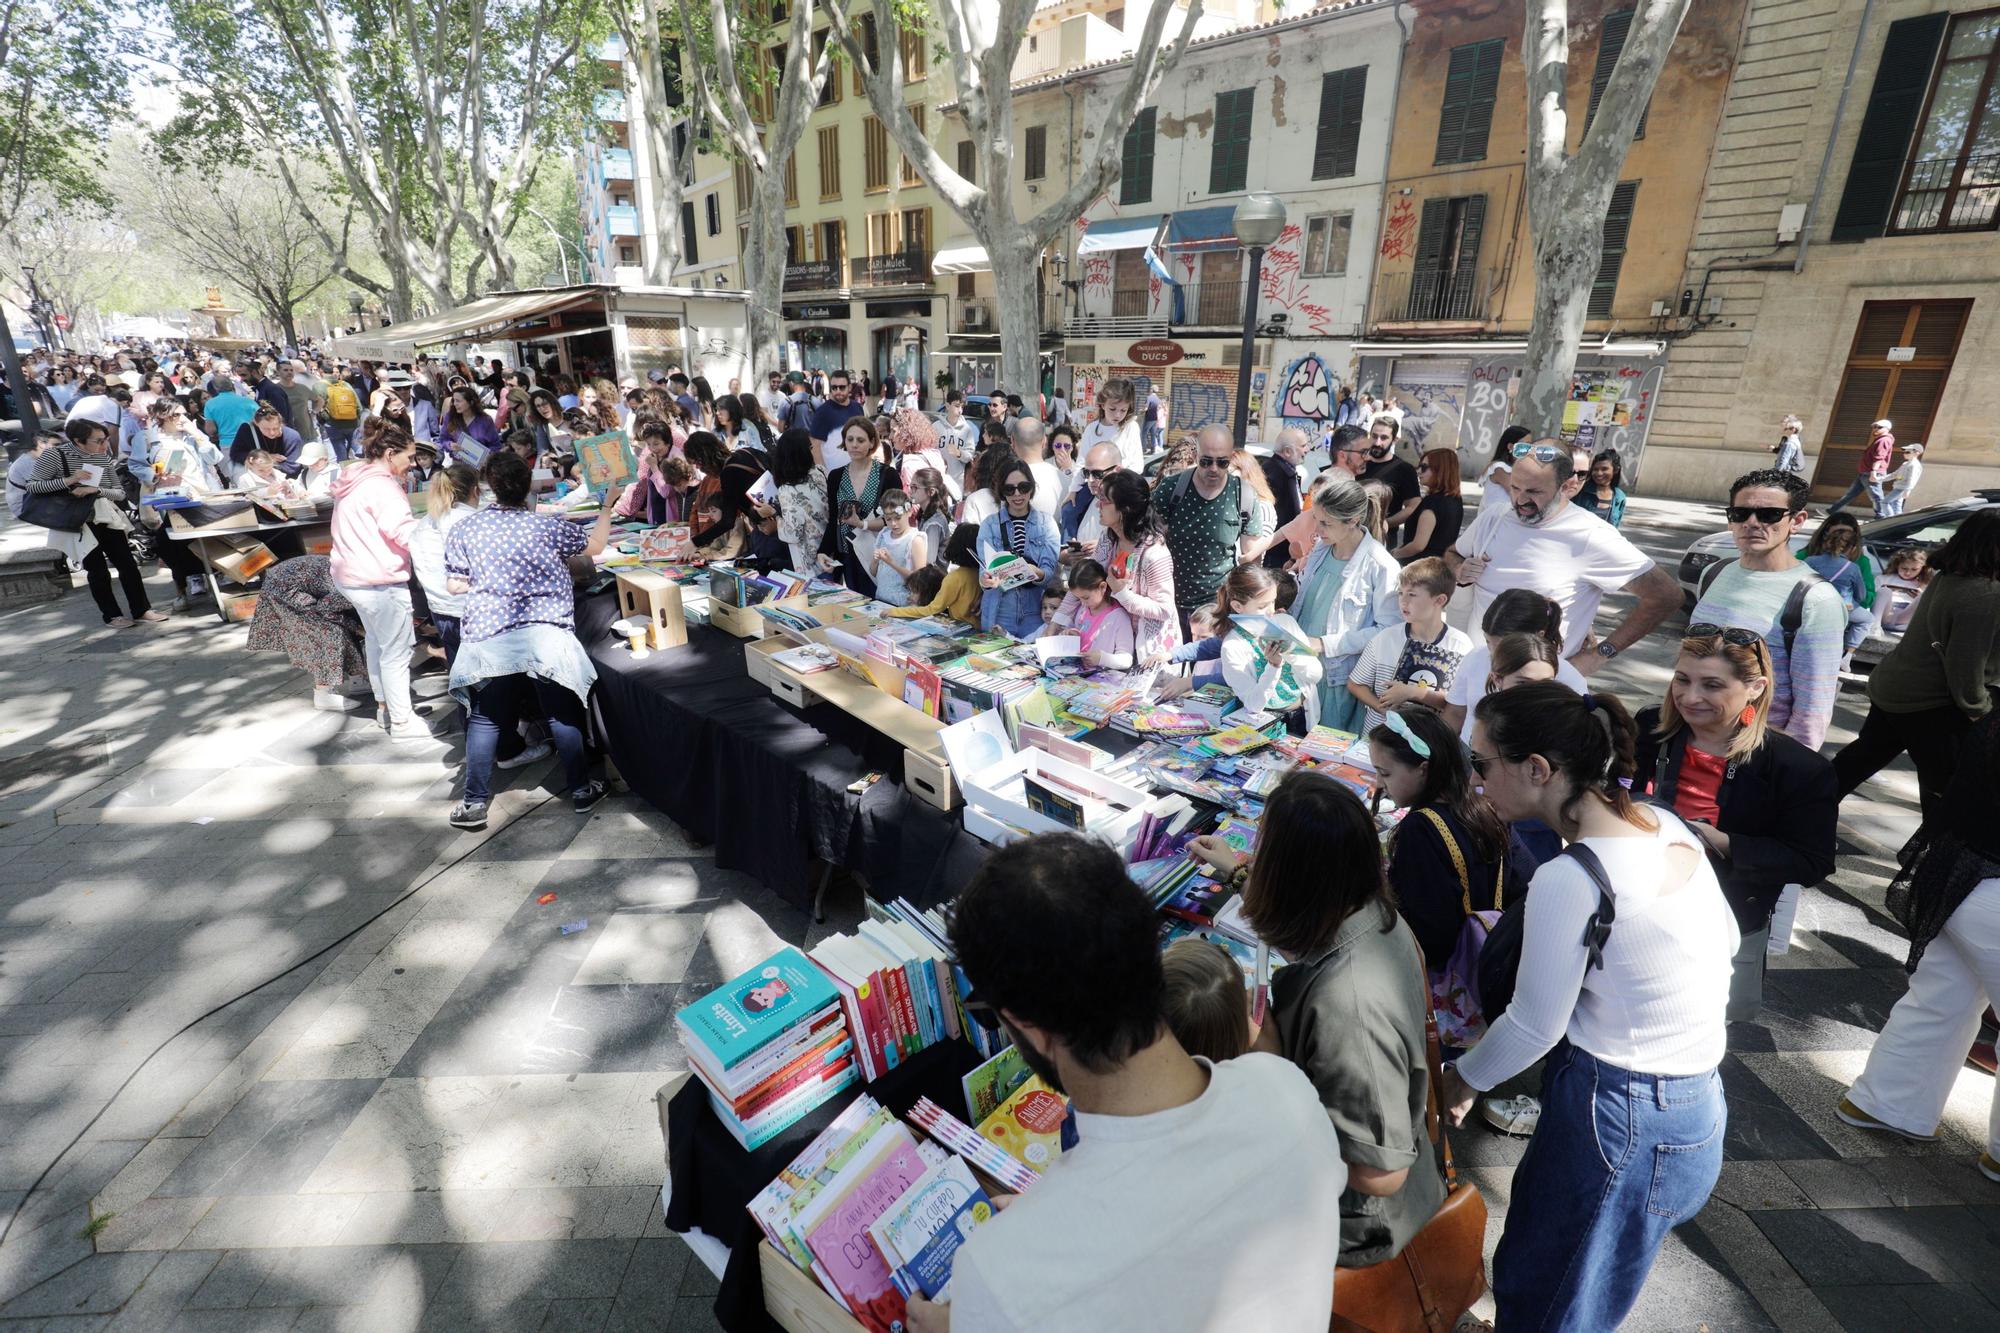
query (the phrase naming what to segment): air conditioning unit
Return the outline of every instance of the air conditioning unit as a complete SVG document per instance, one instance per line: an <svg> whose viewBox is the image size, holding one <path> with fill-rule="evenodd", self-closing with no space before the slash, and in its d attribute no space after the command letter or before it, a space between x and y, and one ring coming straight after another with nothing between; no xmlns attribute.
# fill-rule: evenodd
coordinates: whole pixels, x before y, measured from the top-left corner
<svg viewBox="0 0 2000 1333"><path fill-rule="evenodd" d="M968 331L985 331L991 327L991 314L989 306L978 304L968 304L963 309L963 326Z"/></svg>

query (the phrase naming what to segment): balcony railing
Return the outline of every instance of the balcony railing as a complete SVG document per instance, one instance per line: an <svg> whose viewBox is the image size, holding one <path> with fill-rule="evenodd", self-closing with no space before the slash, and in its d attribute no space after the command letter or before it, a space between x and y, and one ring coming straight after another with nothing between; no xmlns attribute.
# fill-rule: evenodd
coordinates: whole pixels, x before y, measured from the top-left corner
<svg viewBox="0 0 2000 1333"><path fill-rule="evenodd" d="M1172 310L1172 319L1175 324L1191 326L1240 328L1244 312L1244 286L1241 280L1185 284L1180 288L1177 306Z"/></svg>
<svg viewBox="0 0 2000 1333"><path fill-rule="evenodd" d="M1375 323L1416 322L1483 322L1490 318L1493 293L1497 285L1498 270L1493 268L1426 270L1383 274L1377 292Z"/></svg>
<svg viewBox="0 0 2000 1333"><path fill-rule="evenodd" d="M1961 170L1959 157L1918 160L1910 163L1908 180L1898 204L1891 231L1902 233L1970 231L1991 229L2000 210L2000 153L1967 157Z"/></svg>
<svg viewBox="0 0 2000 1333"><path fill-rule="evenodd" d="M624 123L628 120L627 99L622 91L606 90L599 93L593 102L593 109L598 120L608 123Z"/></svg>
<svg viewBox="0 0 2000 1333"><path fill-rule="evenodd" d="M840 266L837 260L817 260L790 264L785 268L784 291L820 291L837 289L840 285Z"/></svg>
<svg viewBox="0 0 2000 1333"><path fill-rule="evenodd" d="M932 279L930 254L927 250L910 249L887 254L856 257L850 261L851 282L854 287L902 286L929 284Z"/></svg>
<svg viewBox="0 0 2000 1333"><path fill-rule="evenodd" d="M609 235L623 237L636 237L640 235L640 222L637 208L633 206L623 206L613 205L605 210L607 229Z"/></svg>
<svg viewBox="0 0 2000 1333"><path fill-rule="evenodd" d="M629 148L614 148L602 149L602 174L604 179L628 181L634 179L632 154Z"/></svg>

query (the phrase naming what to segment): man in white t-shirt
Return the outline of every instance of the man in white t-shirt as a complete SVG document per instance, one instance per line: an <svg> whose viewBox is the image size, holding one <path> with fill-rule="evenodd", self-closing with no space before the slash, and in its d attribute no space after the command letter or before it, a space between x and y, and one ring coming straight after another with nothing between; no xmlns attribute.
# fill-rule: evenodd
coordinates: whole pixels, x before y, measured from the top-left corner
<svg viewBox="0 0 2000 1333"><path fill-rule="evenodd" d="M1574 469L1570 448L1559 440L1538 440L1516 457L1509 475L1510 508L1483 508L1445 557L1461 586L1474 585L1472 616L1477 624L1491 601L1506 589L1524 587L1544 594L1561 606L1565 630L1564 655L1585 678L1649 632L1682 604L1677 581L1607 523L1571 505L1565 489ZM1640 601L1601 641L1591 642L1591 623L1604 592L1631 591Z"/></svg>
<svg viewBox="0 0 2000 1333"><path fill-rule="evenodd" d="M997 1018L1031 1069L1072 1099L1078 1142L1046 1169L1040 1182L971 1234L954 1257L949 1306L912 1298L909 1325L917 1333L951 1328L954 1333L1251 1330L1261 1333L1320 1333L1328 1327L1340 1240L1339 1199L1348 1178L1336 1133L1307 1075L1275 1054L1253 1053L1219 1064L1189 1056L1160 1018L1164 986L1154 913L1109 845L1065 833L1024 838L994 853L958 898L951 927L955 951L971 982L975 1016Z"/></svg>
<svg viewBox="0 0 2000 1333"><path fill-rule="evenodd" d="M1040 420L1028 416L1009 421L1009 429L1015 455L1028 466L1037 483L1031 506L1055 520L1067 494L1067 487L1060 471L1046 460L1046 428Z"/></svg>

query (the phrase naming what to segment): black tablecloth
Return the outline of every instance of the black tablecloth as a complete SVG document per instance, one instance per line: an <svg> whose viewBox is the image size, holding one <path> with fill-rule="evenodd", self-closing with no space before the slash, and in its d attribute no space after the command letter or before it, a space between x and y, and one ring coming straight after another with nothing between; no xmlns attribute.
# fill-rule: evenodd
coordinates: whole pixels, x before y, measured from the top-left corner
<svg viewBox="0 0 2000 1333"><path fill-rule="evenodd" d="M730 1246L731 1255L714 1308L719 1322L732 1333L777 1328L764 1309L757 1246L763 1235L746 1206L806 1144L851 1103L856 1093L843 1093L755 1152L745 1152L719 1121L699 1080L691 1077L669 1105L668 1130L672 1192L665 1218L667 1228L682 1233L694 1227ZM962 1112L961 1077L979 1062L975 1050L965 1042L951 1041L926 1048L865 1088L899 1118L925 1095L949 1111Z"/></svg>
<svg viewBox="0 0 2000 1333"><path fill-rule="evenodd" d="M600 673L593 699L608 752L631 789L714 849L718 865L751 874L788 900L805 907L812 898L811 861L842 866L862 876L878 901L904 897L922 907L948 900L984 856L984 846L964 832L958 818L913 797L901 786L902 748L834 705L795 709L748 676L743 640L707 626L688 626L688 644L635 659L608 627L619 617L615 595L608 592L578 599L576 631ZM872 770L889 775L860 797L847 792L848 785Z"/></svg>

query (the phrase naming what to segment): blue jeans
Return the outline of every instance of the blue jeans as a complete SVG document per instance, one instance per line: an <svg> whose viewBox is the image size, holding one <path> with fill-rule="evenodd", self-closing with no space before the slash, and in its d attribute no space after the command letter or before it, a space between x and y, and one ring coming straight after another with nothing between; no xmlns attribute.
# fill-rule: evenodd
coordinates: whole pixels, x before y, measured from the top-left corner
<svg viewBox="0 0 2000 1333"><path fill-rule="evenodd" d="M1615 1328L1631 1309L1670 1230L1699 1213L1719 1177L1727 1111L1718 1072L1682 1077L1652 1076L1612 1066L1564 1042L1552 1051L1545 1066L1540 1123L1516 1171L1504 1231L1492 1264L1498 1328L1514 1333L1536 1330L1572 1330L1588 1333Z"/></svg>
<svg viewBox="0 0 2000 1333"><path fill-rule="evenodd" d="M326 436L328 447L335 462L346 461L354 452L354 443L359 423L330 422L326 425Z"/></svg>
<svg viewBox="0 0 2000 1333"><path fill-rule="evenodd" d="M1845 508L1865 492L1869 498L1875 516L1883 515L1886 501L1880 481L1868 474L1861 474L1856 476L1845 493L1829 507L1829 512Z"/></svg>
<svg viewBox="0 0 2000 1333"><path fill-rule="evenodd" d="M563 762L567 790L574 792L589 782L583 743L584 712L582 702L568 688L528 675L513 675L488 680L471 691L472 705L467 722L466 741L467 766L464 799L469 804L484 804L489 800L492 769L503 737L514 733L523 707L529 697L537 699L545 713L550 733Z"/></svg>

